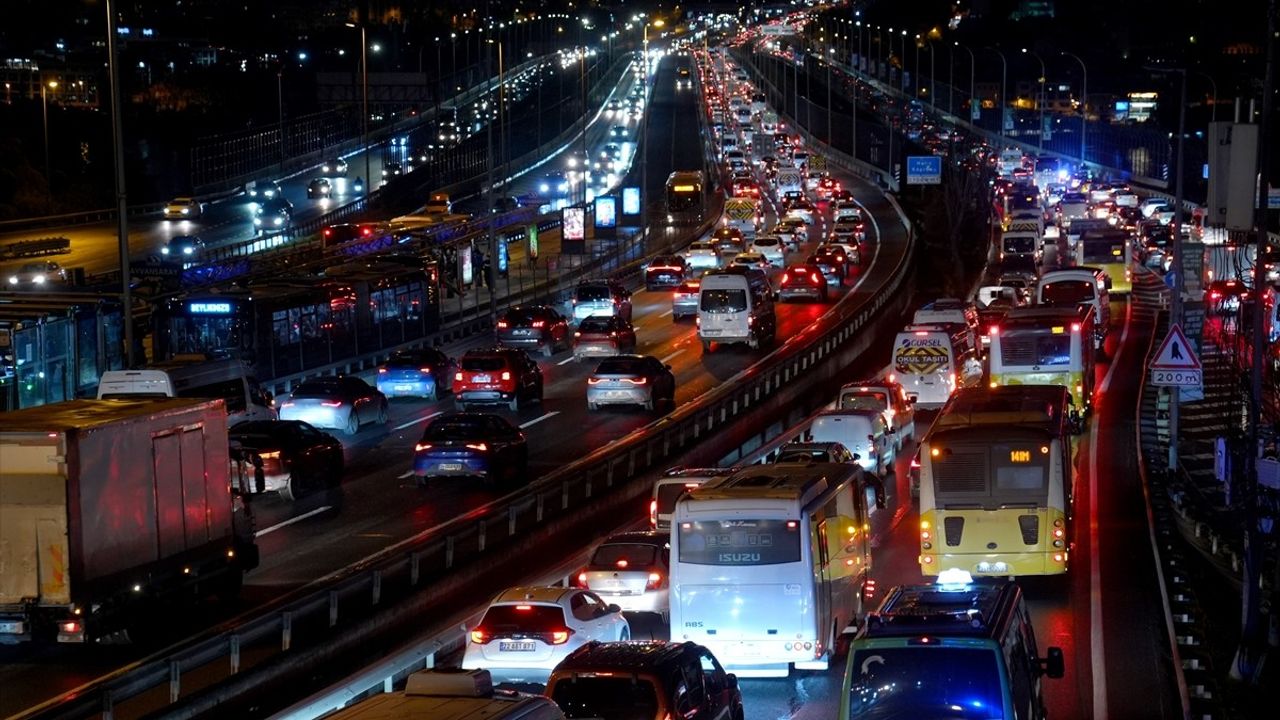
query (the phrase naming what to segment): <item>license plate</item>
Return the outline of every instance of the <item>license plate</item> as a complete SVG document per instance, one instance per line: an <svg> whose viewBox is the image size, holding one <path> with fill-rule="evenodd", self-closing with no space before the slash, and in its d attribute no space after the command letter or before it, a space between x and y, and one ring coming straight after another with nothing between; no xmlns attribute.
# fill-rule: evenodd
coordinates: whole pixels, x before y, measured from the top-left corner
<svg viewBox="0 0 1280 720"><path fill-rule="evenodd" d="M526 641L514 642L502 641L499 645L500 651L509 652L532 652L536 649L533 641Z"/></svg>
<svg viewBox="0 0 1280 720"><path fill-rule="evenodd" d="M491 376L487 375L473 375L472 381L478 383L487 383L491 382Z"/></svg>
<svg viewBox="0 0 1280 720"><path fill-rule="evenodd" d="M987 562L978 562L976 568L979 573L994 573L1003 574L1008 573L1009 568L1006 562Z"/></svg>
<svg viewBox="0 0 1280 720"><path fill-rule="evenodd" d="M445 471L460 471L464 468L462 463L442 463L438 465L440 470Z"/></svg>
<svg viewBox="0 0 1280 720"><path fill-rule="evenodd" d="M623 586L623 581L616 579L606 579L604 582L604 586L610 588L619 588Z"/></svg>
<svg viewBox="0 0 1280 720"><path fill-rule="evenodd" d="M513 334L517 336L528 336L533 334L533 331L529 329L518 329L513 331Z"/></svg>
<svg viewBox="0 0 1280 720"><path fill-rule="evenodd" d="M406 384L395 385L395 391L412 391L412 385Z"/></svg>
<svg viewBox="0 0 1280 720"><path fill-rule="evenodd" d="M700 333L705 336L717 336L721 334L720 330L709 329L705 329Z"/></svg>
<svg viewBox="0 0 1280 720"><path fill-rule="evenodd" d="M0 621L0 633L9 634L25 634L25 621Z"/></svg>

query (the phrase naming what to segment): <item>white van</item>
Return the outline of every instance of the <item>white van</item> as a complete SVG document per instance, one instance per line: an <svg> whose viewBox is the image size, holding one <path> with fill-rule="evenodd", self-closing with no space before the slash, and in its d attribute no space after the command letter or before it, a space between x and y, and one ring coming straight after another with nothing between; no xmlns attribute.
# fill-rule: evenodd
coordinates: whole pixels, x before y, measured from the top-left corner
<svg viewBox="0 0 1280 720"><path fill-rule="evenodd" d="M1094 308L1095 348L1101 350L1110 324L1110 301L1104 272L1096 267L1079 266L1045 272L1037 282L1034 295L1034 305L1073 305L1087 303Z"/></svg>
<svg viewBox="0 0 1280 720"><path fill-rule="evenodd" d="M115 370L105 372L99 381L97 399L156 397L220 398L225 400L231 426L241 421L277 419L269 395L261 389L251 370L243 361L232 359L209 360L200 356L180 356L172 362L157 364L138 370Z"/></svg>
<svg viewBox="0 0 1280 720"><path fill-rule="evenodd" d="M940 298L923 306L914 313L912 323L918 325L956 325L965 327L968 331L968 347L976 347L979 333L979 317L975 304L954 298Z"/></svg>
<svg viewBox="0 0 1280 720"><path fill-rule="evenodd" d="M765 273L759 269L737 266L708 272L701 278L698 303L698 334L704 353L712 352L712 343L747 343L753 350L772 342L776 331L776 321L773 290Z"/></svg>
<svg viewBox="0 0 1280 720"><path fill-rule="evenodd" d="M961 325L909 325L896 336L893 347L891 379L899 383L917 407L925 409L939 409L951 396L955 389L981 383L983 369L973 345L969 343L966 330Z"/></svg>
<svg viewBox="0 0 1280 720"><path fill-rule="evenodd" d="M416 720L423 717L438 720L564 720L564 714L552 700L546 697L493 689L488 670L458 670L438 669L418 671L408 677L404 691L378 694L345 708L320 716L325 720Z"/></svg>
<svg viewBox="0 0 1280 720"><path fill-rule="evenodd" d="M864 409L834 410L826 411L815 417L808 433L812 442L839 442L857 456L857 461L865 471L880 477L892 473L895 456L895 430L887 424L882 410Z"/></svg>

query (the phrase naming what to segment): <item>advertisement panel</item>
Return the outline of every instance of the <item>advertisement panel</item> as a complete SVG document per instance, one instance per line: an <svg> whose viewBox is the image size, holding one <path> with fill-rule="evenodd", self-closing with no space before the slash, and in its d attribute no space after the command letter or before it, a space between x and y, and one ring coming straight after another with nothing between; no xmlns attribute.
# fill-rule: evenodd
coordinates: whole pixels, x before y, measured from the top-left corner
<svg viewBox="0 0 1280 720"><path fill-rule="evenodd" d="M640 188L636 187L627 187L622 189L622 214L625 216L637 216L641 214Z"/></svg>
<svg viewBox="0 0 1280 720"><path fill-rule="evenodd" d="M585 239L585 208L578 206L570 206L562 209L562 236L565 241L581 241Z"/></svg>
<svg viewBox="0 0 1280 720"><path fill-rule="evenodd" d="M617 201L615 197L611 196L599 196L594 199L594 220L596 228L615 228L617 224Z"/></svg>

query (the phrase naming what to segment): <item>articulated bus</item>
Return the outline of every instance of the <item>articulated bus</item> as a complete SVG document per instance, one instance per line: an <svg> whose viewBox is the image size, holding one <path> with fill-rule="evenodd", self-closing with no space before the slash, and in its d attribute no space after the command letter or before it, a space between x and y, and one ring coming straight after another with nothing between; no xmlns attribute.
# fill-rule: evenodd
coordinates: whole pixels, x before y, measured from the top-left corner
<svg viewBox="0 0 1280 720"><path fill-rule="evenodd" d="M1094 311L1092 305L1082 304L1078 306L1037 306L1011 309L1000 324L989 329L991 344L988 357L990 386L1025 385L1059 385L1068 389L1070 401L1069 415L1077 427L1091 408L1095 372Z"/></svg>
<svg viewBox="0 0 1280 720"><path fill-rule="evenodd" d="M669 224L695 224L701 220L705 203L705 181L702 171L677 171L669 175L666 185L667 219Z"/></svg>
<svg viewBox="0 0 1280 720"><path fill-rule="evenodd" d="M806 463L759 464L690 489L678 500L672 521L670 587L670 636L673 641L694 641L709 648L722 663L744 677L785 677L790 669L821 670L848 645L875 588L869 577L871 561L864 475L856 464Z"/></svg>
<svg viewBox="0 0 1280 720"><path fill-rule="evenodd" d="M1076 251L1076 264L1097 267L1103 271L1110 283L1108 288L1112 294L1128 294L1132 287L1133 240L1130 233L1121 229L1088 230L1080 236Z"/></svg>
<svg viewBox="0 0 1280 720"><path fill-rule="evenodd" d="M923 574L932 575L955 568L980 576L1060 575L1067 571L1071 538L1071 505L1074 486L1068 394L1065 388L1055 384L959 389L944 408L920 448L920 564Z"/></svg>

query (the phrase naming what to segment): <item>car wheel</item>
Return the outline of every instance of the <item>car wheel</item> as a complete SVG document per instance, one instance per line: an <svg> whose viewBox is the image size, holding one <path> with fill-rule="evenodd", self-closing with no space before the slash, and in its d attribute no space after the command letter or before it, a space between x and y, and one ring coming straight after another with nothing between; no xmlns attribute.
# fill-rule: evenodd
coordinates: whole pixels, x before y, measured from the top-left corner
<svg viewBox="0 0 1280 720"><path fill-rule="evenodd" d="M630 641L630 634L629 627L624 627L619 634L618 641L621 642Z"/></svg>
<svg viewBox="0 0 1280 720"><path fill-rule="evenodd" d="M653 395L651 394L644 404L644 409L647 411L653 411L655 408L655 401Z"/></svg>
<svg viewBox="0 0 1280 720"><path fill-rule="evenodd" d="M388 406L386 402L383 402L380 406L376 421L380 425L386 425L388 421Z"/></svg>
<svg viewBox="0 0 1280 720"><path fill-rule="evenodd" d="M519 396L517 392L511 399L508 403L508 407L510 411L515 412L519 410L520 403L519 402Z"/></svg>
<svg viewBox="0 0 1280 720"><path fill-rule="evenodd" d="M458 412L466 412L467 408L467 404L460 400L455 400L455 407Z"/></svg>
<svg viewBox="0 0 1280 720"><path fill-rule="evenodd" d="M599 410L599 406L597 403L587 402L587 408L589 412L593 412Z"/></svg>
<svg viewBox="0 0 1280 720"><path fill-rule="evenodd" d="M283 500L291 503L296 501L306 494L305 486L301 479L296 474L291 473L289 478L285 485L279 491L279 497Z"/></svg>
<svg viewBox="0 0 1280 720"><path fill-rule="evenodd" d="M545 344L541 348L541 352L544 358L548 358L552 357L555 351L555 345L554 340Z"/></svg>
<svg viewBox="0 0 1280 720"><path fill-rule="evenodd" d="M344 432L348 435L354 435L358 434L360 427L360 422L356 411L353 409L349 414L347 423Z"/></svg>
<svg viewBox="0 0 1280 720"><path fill-rule="evenodd" d="M428 477L423 475L419 475L415 477L416 482L416 486L421 489L424 489L428 487Z"/></svg>
<svg viewBox="0 0 1280 720"><path fill-rule="evenodd" d="M704 354L712 354L712 344L710 341L704 340L701 341L702 349Z"/></svg>

